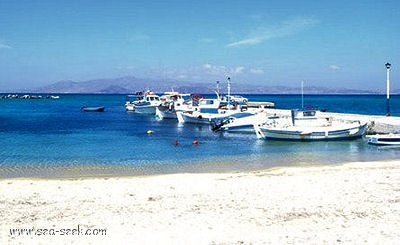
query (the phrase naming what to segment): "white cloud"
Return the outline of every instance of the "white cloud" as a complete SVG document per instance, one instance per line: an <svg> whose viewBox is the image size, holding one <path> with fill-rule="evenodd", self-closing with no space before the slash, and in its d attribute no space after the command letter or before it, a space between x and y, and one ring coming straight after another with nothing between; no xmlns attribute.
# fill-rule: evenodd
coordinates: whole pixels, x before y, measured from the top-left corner
<svg viewBox="0 0 400 245"><path fill-rule="evenodd" d="M232 42L226 45L226 47L232 47L249 46L258 44L266 41L272 39L293 35L300 32L315 26L319 22L313 18L295 18L293 19L287 20L276 26L264 27L262 26L257 29L251 34L246 38L244 38L238 41Z"/></svg>
<svg viewBox="0 0 400 245"><path fill-rule="evenodd" d="M257 75L264 74L264 71L262 69L254 68L247 68L241 65L237 66L230 67L221 65L217 65L210 63L206 63L198 66L186 67L161 67L155 67L145 75L154 76L154 74L158 74L164 78L180 80L195 81L204 80L202 81L213 80L222 80L227 77L231 77L234 79L238 77L242 77L248 75ZM135 72L140 70L138 67L130 66L121 66L116 68L129 73Z"/></svg>
<svg viewBox="0 0 400 245"><path fill-rule="evenodd" d="M228 71L228 69L224 66L218 66L207 63L203 65L203 69L204 69L206 73L213 75L226 75Z"/></svg>
<svg viewBox="0 0 400 245"><path fill-rule="evenodd" d="M203 65L203 70L204 68L205 72L211 75L217 75L221 76L228 75L243 74L245 71L246 70L244 66L231 67L231 68L225 66L221 66L213 65L208 63Z"/></svg>
<svg viewBox="0 0 400 245"><path fill-rule="evenodd" d="M242 74L245 68L246 67L240 66L235 68L234 67L233 74Z"/></svg>
<svg viewBox="0 0 400 245"><path fill-rule="evenodd" d="M335 70L339 70L342 68L340 66L332 64L333 65L329 65L329 68L332 70L337 71Z"/></svg>
<svg viewBox="0 0 400 245"><path fill-rule="evenodd" d="M255 68L251 68L249 71L250 73L255 74L264 74L264 71L261 69Z"/></svg>
<svg viewBox="0 0 400 245"><path fill-rule="evenodd" d="M0 49L11 49L12 47L6 44L4 41L0 40Z"/></svg>
<svg viewBox="0 0 400 245"><path fill-rule="evenodd" d="M244 46L248 45L249 46L258 44L266 40L264 35L264 37L254 37L245 39L235 42L228 44L227 47L233 47Z"/></svg>

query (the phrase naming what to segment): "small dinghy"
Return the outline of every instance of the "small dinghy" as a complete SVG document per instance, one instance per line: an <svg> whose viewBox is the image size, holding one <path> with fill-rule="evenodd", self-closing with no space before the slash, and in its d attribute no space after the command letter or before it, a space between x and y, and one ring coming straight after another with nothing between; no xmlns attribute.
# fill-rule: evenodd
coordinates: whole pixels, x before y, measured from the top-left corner
<svg viewBox="0 0 400 245"><path fill-rule="evenodd" d="M399 145L400 147L400 134L387 134L385 135L367 135L366 137L368 141L368 144L377 145Z"/></svg>
<svg viewBox="0 0 400 245"><path fill-rule="evenodd" d="M105 108L104 106L95 107L91 107L85 106L81 108L82 111L89 112L102 112L106 109Z"/></svg>

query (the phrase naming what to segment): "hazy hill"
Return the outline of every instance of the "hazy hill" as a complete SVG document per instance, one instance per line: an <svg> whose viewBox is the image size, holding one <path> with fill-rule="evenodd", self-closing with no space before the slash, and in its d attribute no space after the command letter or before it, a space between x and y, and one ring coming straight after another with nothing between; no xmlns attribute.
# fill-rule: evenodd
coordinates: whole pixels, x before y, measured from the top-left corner
<svg viewBox="0 0 400 245"><path fill-rule="evenodd" d="M30 90L24 92L47 93L90 93L113 94L128 94L149 89L159 93L172 90L184 93L194 93L209 94L214 92L216 88L216 83L199 83L171 80L159 80L138 78L131 76L112 79L95 79L81 82L71 81L62 81L46 86ZM300 94L301 92L300 87L273 86L245 84L247 86L239 85L232 83L232 94ZM377 91L336 88L319 87L311 86L309 87L305 86L303 91L307 94L377 94ZM226 93L226 84L220 84L220 89L222 93ZM400 93L400 89L395 91L391 93Z"/></svg>

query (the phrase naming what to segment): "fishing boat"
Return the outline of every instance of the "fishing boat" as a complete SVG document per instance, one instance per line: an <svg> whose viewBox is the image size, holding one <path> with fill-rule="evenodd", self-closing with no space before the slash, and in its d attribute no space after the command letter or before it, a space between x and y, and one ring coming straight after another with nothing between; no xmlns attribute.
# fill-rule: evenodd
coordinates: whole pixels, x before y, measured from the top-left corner
<svg viewBox="0 0 400 245"><path fill-rule="evenodd" d="M81 108L82 111L87 112L102 112L106 109L105 108L104 106L93 107L87 106L85 106Z"/></svg>
<svg viewBox="0 0 400 245"><path fill-rule="evenodd" d="M127 95L127 99L125 105L125 107L126 111L133 112L135 109L135 102L144 96L142 92L136 92L136 94L134 95Z"/></svg>
<svg viewBox="0 0 400 245"><path fill-rule="evenodd" d="M190 110L180 111L176 111L178 122L182 123L205 124L211 124L212 120L219 118L223 118L229 115L225 113L229 110L220 110L220 99L209 99L201 98L193 104L193 108Z"/></svg>
<svg viewBox="0 0 400 245"><path fill-rule="evenodd" d="M212 124L212 130L215 131L238 132L236 133L254 133L254 123L260 124L264 124L271 120L274 120L278 118L276 115L270 115L262 110L258 112L246 112L230 115L227 119L223 120L215 120Z"/></svg>
<svg viewBox="0 0 400 245"><path fill-rule="evenodd" d="M137 92L136 95L128 96L131 98L136 98L136 100L134 101L128 101L125 103L125 107L127 111L133 111L137 113L148 114L155 114L156 112L156 107L160 105L161 104L160 97L153 92L148 90L149 91L143 92L145 93L139 92Z"/></svg>
<svg viewBox="0 0 400 245"><path fill-rule="evenodd" d="M334 120L331 118L327 118L319 117L319 112L315 110L310 109L308 110L292 110L291 118L286 119L282 117L264 124L255 124L254 127L258 139L299 140L304 140L308 141L321 140L338 140L359 138L366 134L367 127L367 123L363 123L359 121L350 121Z"/></svg>
<svg viewBox="0 0 400 245"><path fill-rule="evenodd" d="M383 135L368 135L366 136L368 144L377 145L399 145L400 147L400 134L387 134Z"/></svg>
<svg viewBox="0 0 400 245"><path fill-rule="evenodd" d="M177 118L180 123L205 124L211 125L215 120L224 120L230 116L234 114L241 113L245 110L247 110L247 105L243 104L235 103L230 100L230 79L228 76L228 93L225 99L220 96L219 92L218 81L217 84L217 89L216 93L217 97L216 99L212 99L200 98L197 100L193 100L192 110L182 111L177 111Z"/></svg>
<svg viewBox="0 0 400 245"><path fill-rule="evenodd" d="M156 115L159 119L163 120L164 119L177 119L177 116L176 111L189 111L191 107L192 102L190 96L190 94L183 94L176 92L166 92L160 97L161 103L160 105L156 107Z"/></svg>

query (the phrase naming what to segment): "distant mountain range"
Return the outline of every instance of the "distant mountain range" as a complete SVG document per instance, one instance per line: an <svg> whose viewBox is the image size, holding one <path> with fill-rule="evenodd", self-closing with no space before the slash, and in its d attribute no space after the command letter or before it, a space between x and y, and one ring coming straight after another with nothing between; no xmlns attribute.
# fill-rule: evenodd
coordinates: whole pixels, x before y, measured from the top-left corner
<svg viewBox="0 0 400 245"><path fill-rule="evenodd" d="M162 79L158 80L138 78L131 76L112 79L97 79L80 82L72 81L61 81L50 85L23 91L29 93L84 93L107 94L131 94L138 91L151 90L158 93L162 93L166 91L178 91L184 93L192 93L209 94L214 92L216 88L216 83L201 83L187 82L175 80L166 80ZM257 85L248 84L237 86L233 83L232 90L232 94L300 94L300 87L275 86ZM305 86L304 90L306 94L380 94L383 92L377 91L340 88L329 88L325 87ZM400 89L390 92L396 94L400 94ZM226 88L221 86L221 92L226 93Z"/></svg>

